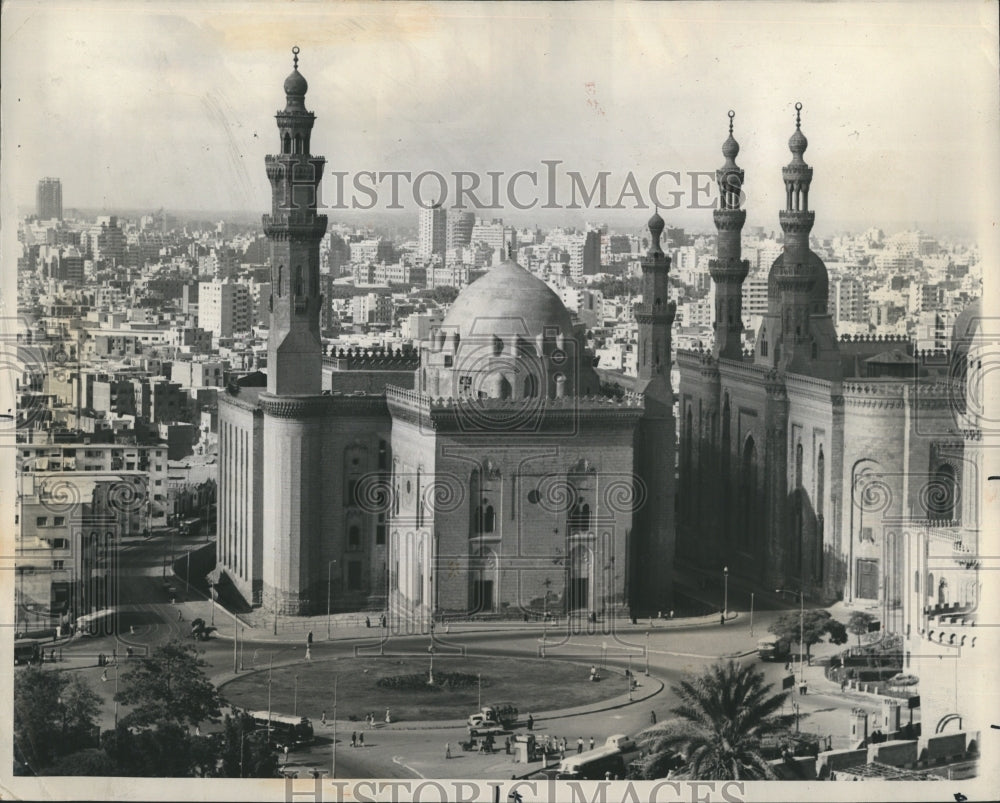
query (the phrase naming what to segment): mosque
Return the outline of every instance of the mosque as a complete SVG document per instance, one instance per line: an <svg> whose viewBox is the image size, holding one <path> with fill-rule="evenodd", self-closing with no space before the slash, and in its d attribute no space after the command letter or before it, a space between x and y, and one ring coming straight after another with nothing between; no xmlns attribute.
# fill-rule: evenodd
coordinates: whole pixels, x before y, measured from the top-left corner
<svg viewBox="0 0 1000 803"><path fill-rule="evenodd" d="M742 284L750 266L740 257L745 173L735 162L740 149L731 131L722 148L726 163L717 172L721 202L713 214L718 234L717 257L709 265L715 293L714 343L710 349L678 352L680 439L677 561L720 574L725 569L766 593L782 587L817 602L843 601L877 608L887 629L902 633L914 531L949 529L965 548L977 548L980 517L977 427L967 426L965 404L970 343L981 316L977 301L957 321L952 352L918 352L907 338L837 337L828 306L829 279L824 263L808 246L816 212L809 207L813 170L803 159L808 143L801 129L801 104L797 104L795 129L788 143L793 158L782 170L786 202L778 217L784 236L783 252L775 259L768 276L768 307L749 351L743 349ZM928 603L976 606L977 576L949 571L921 584Z"/></svg>
<svg viewBox="0 0 1000 803"><path fill-rule="evenodd" d="M659 245L665 222L656 214L649 222L651 246L642 261L643 303L636 308L641 354L637 383L622 399L603 394L582 329L550 288L509 257L459 294L440 326L412 351L325 354L319 331L321 296L318 247L328 222L315 208L325 160L309 151L314 115L304 107L308 84L299 71L296 50L295 67L284 83L286 106L276 114L280 152L265 159L274 203L262 222L271 247L272 284L266 389L235 386L220 397L219 569L249 604L289 615L386 607L398 620L425 627L436 617L450 614L576 611L606 618L669 608L672 595L675 448L674 401L669 379L674 304L667 300L668 259Z"/></svg>

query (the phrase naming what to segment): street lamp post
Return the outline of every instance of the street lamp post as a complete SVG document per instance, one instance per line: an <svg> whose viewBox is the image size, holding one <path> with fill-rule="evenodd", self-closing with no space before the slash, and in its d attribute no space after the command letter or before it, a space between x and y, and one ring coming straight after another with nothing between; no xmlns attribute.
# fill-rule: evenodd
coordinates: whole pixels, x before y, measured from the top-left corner
<svg viewBox="0 0 1000 803"><path fill-rule="evenodd" d="M334 675L334 682L333 718L332 765L331 778L336 778L336 772L337 735L337 694L338 676Z"/></svg>
<svg viewBox="0 0 1000 803"><path fill-rule="evenodd" d="M268 712L267 727L267 735L268 743L270 746L271 716L271 689L272 675L273 651L269 657L268 682L268 701L267 708Z"/></svg>
<svg viewBox="0 0 1000 803"><path fill-rule="evenodd" d="M649 674L649 633L648 630L645 634L646 641L645 648L645 669L644 673L647 677Z"/></svg>
<svg viewBox="0 0 1000 803"><path fill-rule="evenodd" d="M478 689L478 705L477 710L481 711L482 707L481 702L481 673L477 673Z"/></svg>
<svg viewBox="0 0 1000 803"><path fill-rule="evenodd" d="M724 575L724 605L723 614L724 620L728 613L728 566L725 566L723 571Z"/></svg>
<svg viewBox="0 0 1000 803"><path fill-rule="evenodd" d="M428 647L428 651L430 655L429 676L428 681L428 685L434 685L433 669L434 649L433 643Z"/></svg>
<svg viewBox="0 0 1000 803"><path fill-rule="evenodd" d="M631 667L631 653L629 653L628 656L627 685L628 683L628 700L632 702L632 691L633 681Z"/></svg>
<svg viewBox="0 0 1000 803"><path fill-rule="evenodd" d="M294 681L293 704L293 716L297 716L297 689L298 675L296 672L294 675Z"/></svg>
<svg viewBox="0 0 1000 803"><path fill-rule="evenodd" d="M331 600L332 578L332 566L337 563L336 558L328 562L328 582L327 607L328 640L332 639L331 626Z"/></svg>
<svg viewBox="0 0 1000 803"><path fill-rule="evenodd" d="M753 619L754 607L754 592L751 592L750 597L750 636L753 637L754 635Z"/></svg>

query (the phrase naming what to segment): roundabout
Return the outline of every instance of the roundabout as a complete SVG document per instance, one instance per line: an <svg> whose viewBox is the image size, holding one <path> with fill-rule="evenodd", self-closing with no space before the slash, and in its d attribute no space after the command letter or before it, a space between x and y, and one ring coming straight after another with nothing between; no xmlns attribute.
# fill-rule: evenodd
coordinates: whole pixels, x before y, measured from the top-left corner
<svg viewBox="0 0 1000 803"><path fill-rule="evenodd" d="M376 656L327 659L259 669L223 684L219 690L230 704L252 711L267 708L270 675L271 711L308 717L316 721L333 716L335 678L337 690L337 719L362 721L373 712L378 723L383 723L388 708L393 722L463 720L484 705L513 704L524 718L528 714L599 704L628 693L625 673L601 668L598 681L590 682L590 666L565 661L502 657L434 657L434 684L427 683L430 666L428 658L412 656Z"/></svg>

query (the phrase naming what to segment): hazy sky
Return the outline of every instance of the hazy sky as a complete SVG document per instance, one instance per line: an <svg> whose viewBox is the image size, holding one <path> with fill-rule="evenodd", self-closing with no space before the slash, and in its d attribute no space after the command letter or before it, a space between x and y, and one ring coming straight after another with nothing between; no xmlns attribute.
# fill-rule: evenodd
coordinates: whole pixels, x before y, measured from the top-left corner
<svg viewBox="0 0 1000 803"><path fill-rule="evenodd" d="M631 170L643 189L657 171L711 171L721 165L728 109L735 109L750 222L776 229L783 195L780 173L794 126L794 102L802 101L808 161L816 170L810 202L818 214L817 230L878 225L891 229L915 223L935 232L957 227L973 233L998 174L997 6L991 3L881 4L814 3L578 4L320 4L300 3L4 3L2 33L4 202L33 205L35 184L42 175L62 178L65 207L266 211L270 199L263 158L278 149L273 113L285 104L281 84L291 68L291 45L301 47L300 68L310 84L306 105L317 115L312 151L327 157L329 170L540 171L545 158L590 178L607 169L612 200ZM644 221L649 211L591 212L566 213L566 220ZM709 212L669 212L667 220L710 227ZM509 208L484 214L520 221L555 222L538 211L516 215Z"/></svg>

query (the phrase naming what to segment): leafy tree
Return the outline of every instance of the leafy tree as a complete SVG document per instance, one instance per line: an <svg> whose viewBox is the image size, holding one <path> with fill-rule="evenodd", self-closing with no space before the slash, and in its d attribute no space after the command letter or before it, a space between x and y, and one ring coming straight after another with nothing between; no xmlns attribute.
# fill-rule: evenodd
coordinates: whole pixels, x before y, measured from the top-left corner
<svg viewBox="0 0 1000 803"><path fill-rule="evenodd" d="M801 627L807 661L809 660L811 646L821 642L827 635L831 644L846 644L847 636L845 626L825 610L807 610L801 616ZM769 631L780 638L796 644L800 642L800 613L796 612L785 613L769 627Z"/></svg>
<svg viewBox="0 0 1000 803"><path fill-rule="evenodd" d="M852 612L847 625L847 630L857 636L859 648L861 645L861 637L869 632L869 626L875 619L875 615L862 611Z"/></svg>
<svg viewBox="0 0 1000 803"><path fill-rule="evenodd" d="M764 673L730 660L709 666L700 676L686 678L671 689L681 702L671 710L675 716L639 734L639 742L647 753L646 757L634 765L637 776L646 780L663 777L668 770L680 769L682 775L694 779L719 780L746 780L775 778L775 774L761 752L761 737L788 731L794 716L777 714L789 693L770 694L774 685L765 683Z"/></svg>
<svg viewBox="0 0 1000 803"><path fill-rule="evenodd" d="M222 737L219 752L221 763L220 774L226 777L275 777L278 767L278 757L274 749L268 745L266 734L255 729L253 718L241 711L231 716L227 715L224 720Z"/></svg>
<svg viewBox="0 0 1000 803"><path fill-rule="evenodd" d="M126 726L144 726L167 723L187 724L192 727L206 720L219 721L221 699L216 689L205 674L202 668L207 665L198 655L195 647L176 641L154 648L149 656L139 659L132 668L122 674L119 691L115 698L118 702L133 706L133 710L122 720Z"/></svg>
<svg viewBox="0 0 1000 803"><path fill-rule="evenodd" d="M77 750L81 744L93 743L97 727L96 718L100 709L100 698L80 676L34 667L27 667L15 675L14 699L14 745L16 758L25 763L36 773L43 774L48 766L58 757Z"/></svg>
<svg viewBox="0 0 1000 803"><path fill-rule="evenodd" d="M189 777L195 774L192 759L192 740L199 737L191 737L185 727L175 722L164 722L154 728L130 728L121 721L117 730L105 732L102 736L102 745L115 767L115 775L143 777Z"/></svg>
<svg viewBox="0 0 1000 803"><path fill-rule="evenodd" d="M90 748L68 754L59 759L51 768L47 774L62 776L111 776L116 774L115 764L104 750L97 748Z"/></svg>

